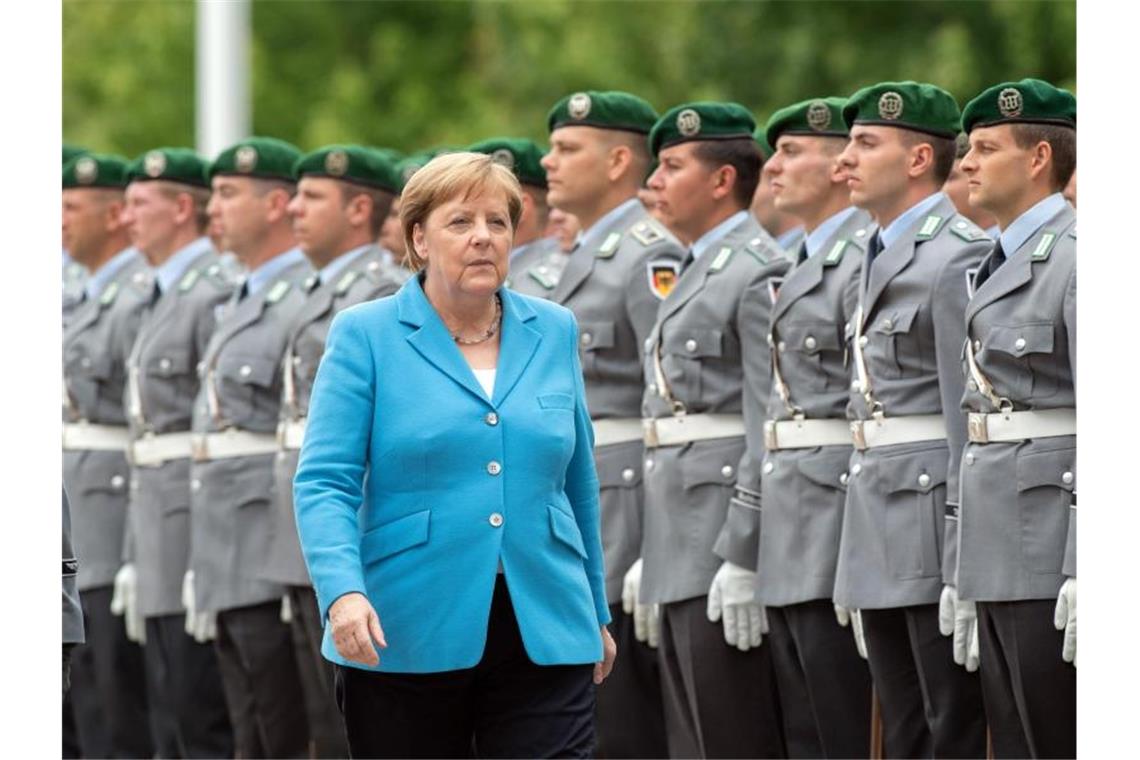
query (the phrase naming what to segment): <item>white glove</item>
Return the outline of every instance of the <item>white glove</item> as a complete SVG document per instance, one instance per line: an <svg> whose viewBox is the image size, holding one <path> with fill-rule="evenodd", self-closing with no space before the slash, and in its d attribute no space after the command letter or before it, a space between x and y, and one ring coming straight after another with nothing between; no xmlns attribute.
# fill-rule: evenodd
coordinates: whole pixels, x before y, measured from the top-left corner
<svg viewBox="0 0 1140 760"><path fill-rule="evenodd" d="M140 612L138 604L138 595L137 572L133 563L125 563L115 575L110 610L115 616L124 616L127 639L145 646L146 642L145 622Z"/></svg>
<svg viewBox="0 0 1140 760"><path fill-rule="evenodd" d="M638 603L642 572L642 559L638 558L623 577L622 596L622 606L625 613L633 616L635 638L653 648L658 647L660 634L660 613L658 604L648 605Z"/></svg>
<svg viewBox="0 0 1140 760"><path fill-rule="evenodd" d="M952 636L953 659L957 664L964 665L967 671L972 673L978 670L979 660L976 602L959 598L955 586L945 585L942 591L939 604L939 626L942 636Z"/></svg>
<svg viewBox="0 0 1140 760"><path fill-rule="evenodd" d="M281 598L280 619L283 624L288 624L293 620L293 615L290 597L286 594Z"/></svg>
<svg viewBox="0 0 1140 760"><path fill-rule="evenodd" d="M849 609L835 603L834 607L837 621L841 627L847 627L850 623L858 654L865 660L867 659L867 652L860 610L856 609Z"/></svg>
<svg viewBox="0 0 1140 760"><path fill-rule="evenodd" d="M1077 585L1076 577L1072 577L1065 580L1059 591L1054 618L1055 629L1064 631L1062 659L1067 662L1071 662L1075 668L1077 664L1077 613L1076 609Z"/></svg>
<svg viewBox="0 0 1140 760"><path fill-rule="evenodd" d="M717 622L723 618L725 640L728 645L735 646L742 652L761 645L763 633L769 632L765 609L754 600L754 589L756 573L726 561L719 568L710 586L707 607L707 616L710 622Z"/></svg>
<svg viewBox="0 0 1140 760"><path fill-rule="evenodd" d="M185 632L201 644L216 638L216 612L196 611L194 584L194 574L193 570L188 570L184 576L182 588L182 602L187 611L185 627Z"/></svg>

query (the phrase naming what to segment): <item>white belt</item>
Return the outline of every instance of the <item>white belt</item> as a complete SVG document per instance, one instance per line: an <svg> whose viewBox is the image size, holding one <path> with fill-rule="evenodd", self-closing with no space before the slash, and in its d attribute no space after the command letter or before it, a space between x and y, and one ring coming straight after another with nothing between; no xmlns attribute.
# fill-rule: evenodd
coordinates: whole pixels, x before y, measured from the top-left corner
<svg viewBox="0 0 1140 760"><path fill-rule="evenodd" d="M194 435L189 432L177 432L158 435L148 434L137 440L131 444L131 463L137 466L159 466L169 461L191 457Z"/></svg>
<svg viewBox="0 0 1140 760"><path fill-rule="evenodd" d="M1011 441L1050 437L1076 435L1076 410L1071 408L1059 409L1002 412L996 413L968 413L968 437L971 442L980 443Z"/></svg>
<svg viewBox="0 0 1140 760"><path fill-rule="evenodd" d="M595 447L642 440L644 436L644 430L641 418L608 418L593 421L594 441Z"/></svg>
<svg viewBox="0 0 1140 760"><path fill-rule="evenodd" d="M78 423L64 423L63 428L62 446L64 450L93 450L120 451L125 453L130 443L130 435L127 426L96 425L84 422Z"/></svg>
<svg viewBox="0 0 1140 760"><path fill-rule="evenodd" d="M724 438L740 437L745 435L743 419L740 415L710 414L689 414L663 418L646 418L642 420L645 446L656 447L678 445L694 441Z"/></svg>
<svg viewBox="0 0 1140 760"><path fill-rule="evenodd" d="M270 434L249 432L231 428L219 433L199 434L193 435L192 450L192 459L200 462L220 459L276 453L278 449L277 436Z"/></svg>
<svg viewBox="0 0 1140 760"><path fill-rule="evenodd" d="M884 446L926 441L943 440L947 438L944 421L941 415L912 415L897 417L875 417L865 420L850 421L850 430L854 446L858 451Z"/></svg>
<svg viewBox="0 0 1140 760"><path fill-rule="evenodd" d="M850 424L846 419L792 419L794 420L766 421L764 427L766 449L770 451L785 449L810 448L834 445L851 445L852 435Z"/></svg>
<svg viewBox="0 0 1140 760"><path fill-rule="evenodd" d="M302 446L307 422L307 418L290 420L283 420L279 423L277 431L277 440L282 449L289 450L300 450Z"/></svg>

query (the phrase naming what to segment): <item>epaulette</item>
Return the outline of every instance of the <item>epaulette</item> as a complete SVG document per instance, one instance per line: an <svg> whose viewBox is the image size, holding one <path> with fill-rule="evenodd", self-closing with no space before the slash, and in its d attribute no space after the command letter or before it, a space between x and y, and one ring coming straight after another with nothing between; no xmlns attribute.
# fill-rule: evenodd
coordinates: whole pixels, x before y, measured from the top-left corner
<svg viewBox="0 0 1140 760"><path fill-rule="evenodd" d="M768 254L764 251L763 238L759 237L755 237L748 242L745 246L745 250L762 265L767 265L770 261Z"/></svg>
<svg viewBox="0 0 1140 760"><path fill-rule="evenodd" d="M595 252L595 258L612 258L615 254L622 237L621 232L611 232L597 249Z"/></svg>
<svg viewBox="0 0 1140 760"><path fill-rule="evenodd" d="M989 240L989 236L980 228L971 222L965 219L958 219L950 228L951 232L967 242L975 242L985 240Z"/></svg>
<svg viewBox="0 0 1140 760"><path fill-rule="evenodd" d="M709 266L709 272L712 273L718 272L725 268L733 256L735 250L730 246L722 246ZM754 256L759 256L754 252L752 252ZM766 259L765 261L761 263L766 263Z"/></svg>
<svg viewBox="0 0 1140 760"><path fill-rule="evenodd" d="M360 272L353 270L349 270L340 278L335 287L334 293L339 296L347 292L347 291L360 275Z"/></svg>
<svg viewBox="0 0 1140 760"><path fill-rule="evenodd" d="M915 237L916 242L926 241L936 236L947 219L937 214L931 214L927 216Z"/></svg>
<svg viewBox="0 0 1140 760"><path fill-rule="evenodd" d="M651 224L647 221L643 220L630 229L630 234L644 246L648 246L664 238L664 236Z"/></svg>
<svg viewBox="0 0 1140 760"><path fill-rule="evenodd" d="M291 285L287 280L279 280L271 287L266 296L265 301L268 304L274 304L281 300L290 289Z"/></svg>
<svg viewBox="0 0 1140 760"><path fill-rule="evenodd" d="M1030 256L1031 260L1035 262L1047 260L1056 242L1058 236L1056 232L1052 231L1045 231L1042 235L1039 241Z"/></svg>

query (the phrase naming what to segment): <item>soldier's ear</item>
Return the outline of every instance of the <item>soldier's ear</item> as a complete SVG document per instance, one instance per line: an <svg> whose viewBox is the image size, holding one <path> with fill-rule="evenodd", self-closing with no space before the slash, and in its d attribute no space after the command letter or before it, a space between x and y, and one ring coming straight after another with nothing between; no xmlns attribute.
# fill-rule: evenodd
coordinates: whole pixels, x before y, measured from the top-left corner
<svg viewBox="0 0 1140 760"><path fill-rule="evenodd" d="M1052 173L1053 153L1052 145L1048 141L1042 140L1037 143L1033 148L1030 164L1030 177L1035 180L1044 175L1047 179Z"/></svg>
<svg viewBox="0 0 1140 760"><path fill-rule="evenodd" d="M632 151L628 145L619 143L610 147L607 156L607 177L612 182L616 182L630 172L633 161L633 156Z"/></svg>
<svg viewBox="0 0 1140 760"><path fill-rule="evenodd" d="M914 178L918 178L929 172L933 172L934 166L934 150L932 145L927 142L919 142L908 149L908 161L907 172L909 177Z"/></svg>

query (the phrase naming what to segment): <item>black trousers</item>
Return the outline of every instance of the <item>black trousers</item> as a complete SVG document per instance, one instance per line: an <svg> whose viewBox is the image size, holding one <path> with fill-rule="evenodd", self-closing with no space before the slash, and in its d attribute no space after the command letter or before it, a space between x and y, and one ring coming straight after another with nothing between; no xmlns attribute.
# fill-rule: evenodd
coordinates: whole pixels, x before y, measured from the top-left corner
<svg viewBox="0 0 1140 760"><path fill-rule="evenodd" d="M938 604L930 604L888 609L862 610L862 616L872 678L881 704L885 756L890 757L915 758L926 757L981 758L986 756L986 724L979 676L953 662L951 639L941 635L938 624Z"/></svg>
<svg viewBox="0 0 1140 760"><path fill-rule="evenodd" d="M336 666L336 698L343 714L352 757L458 758L477 757L591 757L595 745L593 665L540 666L531 661L525 651L504 579L501 574L496 582L483 657L474 668L426 674L381 673L350 667Z"/></svg>
<svg viewBox="0 0 1140 760"><path fill-rule="evenodd" d="M280 620L280 599L267 603L232 609L218 613L215 650L234 734L237 755L242 758L302 758L308 755L308 727L302 690L289 626Z"/></svg>
<svg viewBox="0 0 1140 760"><path fill-rule="evenodd" d="M82 600L86 643L76 646L72 653L70 697L82 756L105 758L148 758L154 754L154 745L150 730L148 700L142 647L128 640L123 619L109 612L114 587L108 586L82 591Z"/></svg>
<svg viewBox="0 0 1140 760"><path fill-rule="evenodd" d="M725 644L722 622L712 623L706 618L707 597L701 597L662 605L661 637L658 655L660 662L669 755L674 758L765 758L786 756L771 649L769 644L744 652Z"/></svg>
<svg viewBox="0 0 1140 760"><path fill-rule="evenodd" d="M158 756L165 758L209 758L232 757L234 752L234 740L215 652L212 645L198 643L184 631L185 617L182 613L146 618L147 643L144 649L148 692L151 696L151 718Z"/></svg>
<svg viewBox="0 0 1140 760"><path fill-rule="evenodd" d="M1076 668L1061 659L1063 633L1053 627L1054 600L1028 600L1007 602L978 602L978 613L981 680L991 732L995 757L1076 758Z"/></svg>
<svg viewBox="0 0 1140 760"><path fill-rule="evenodd" d="M660 680L660 668L656 651L635 638L633 618L622 610L622 604L610 604L612 621L610 628L619 654L610 675L597 690L597 757L602 758L662 758L668 755Z"/></svg>
<svg viewBox="0 0 1140 760"><path fill-rule="evenodd" d="M867 663L858 655L851 629L842 627L837 622L831 600L814 600L798 604L766 608L770 630L767 640L771 647L789 757L816 757L849 758L866 756L870 749L871 677Z"/></svg>
<svg viewBox="0 0 1140 760"><path fill-rule="evenodd" d="M348 747L342 720L337 708L334 692L334 666L320 654L323 630L319 614L319 608L313 588L292 585L288 590L291 602L293 616L290 625L297 663L303 691L310 734L311 756L318 758L347 758Z"/></svg>

